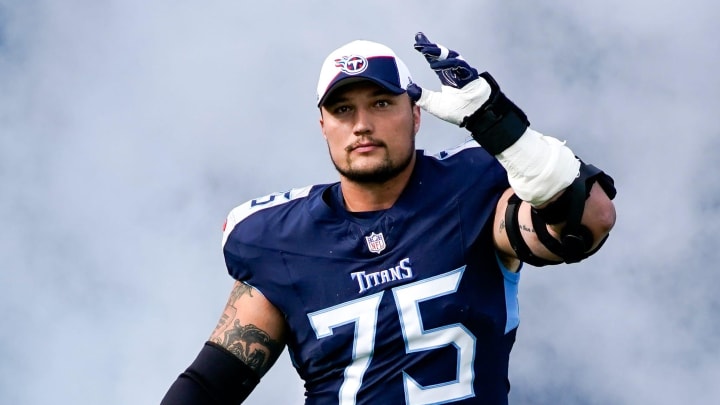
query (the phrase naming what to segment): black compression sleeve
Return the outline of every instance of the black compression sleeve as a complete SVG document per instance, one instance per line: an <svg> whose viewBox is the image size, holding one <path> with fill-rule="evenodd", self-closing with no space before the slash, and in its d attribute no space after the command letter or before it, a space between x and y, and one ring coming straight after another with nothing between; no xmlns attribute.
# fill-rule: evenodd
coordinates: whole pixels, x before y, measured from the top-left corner
<svg viewBox="0 0 720 405"><path fill-rule="evenodd" d="M177 379L172 385L160 405L238 405L247 398L259 381L257 374L241 360L221 346L208 341L204 346L192 364Z"/></svg>

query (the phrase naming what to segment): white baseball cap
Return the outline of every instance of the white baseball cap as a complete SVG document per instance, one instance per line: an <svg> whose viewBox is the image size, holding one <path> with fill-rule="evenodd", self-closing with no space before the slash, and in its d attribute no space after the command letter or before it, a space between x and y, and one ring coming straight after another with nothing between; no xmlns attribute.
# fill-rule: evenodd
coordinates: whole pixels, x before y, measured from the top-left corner
<svg viewBox="0 0 720 405"><path fill-rule="evenodd" d="M403 62L389 47L375 42L364 40L355 40L331 52L323 63L320 74L317 87L317 94L318 108L322 105L330 93L340 86L362 80L369 80L385 88L395 94L401 94L406 91L408 84L413 83L409 70Z"/></svg>

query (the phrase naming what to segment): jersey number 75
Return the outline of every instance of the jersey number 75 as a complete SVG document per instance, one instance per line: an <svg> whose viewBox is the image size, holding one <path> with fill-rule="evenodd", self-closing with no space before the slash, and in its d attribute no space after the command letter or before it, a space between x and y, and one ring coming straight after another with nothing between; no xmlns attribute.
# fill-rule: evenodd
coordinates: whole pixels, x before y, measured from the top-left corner
<svg viewBox="0 0 720 405"><path fill-rule="evenodd" d="M473 383L474 379L473 364L475 356L475 337L461 323L453 324L429 330L424 329L418 303L456 292L465 268L464 266L450 272L393 288L394 303L398 312L407 353L422 351L453 345L457 351L457 373L455 380L430 386L421 386L406 372L403 377L407 405L414 405L450 402L474 396ZM309 319L318 339L327 338L333 335L333 328L351 323L355 323L355 337L353 343L352 360L344 372L344 379L338 394L340 405L354 405L365 373L372 359L379 307L384 291L308 314Z"/></svg>

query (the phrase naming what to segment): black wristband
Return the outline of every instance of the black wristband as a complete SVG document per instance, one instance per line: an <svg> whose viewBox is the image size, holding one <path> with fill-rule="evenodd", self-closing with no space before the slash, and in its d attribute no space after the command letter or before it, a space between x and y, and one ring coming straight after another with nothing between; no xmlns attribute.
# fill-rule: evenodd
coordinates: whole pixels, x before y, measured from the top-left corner
<svg viewBox="0 0 720 405"><path fill-rule="evenodd" d="M474 113L464 118L460 126L467 128L478 143L492 155L497 155L516 142L524 133L530 124L525 113L510 100L500 90L499 86L492 76L486 71L479 75L486 80L491 88L490 98Z"/></svg>

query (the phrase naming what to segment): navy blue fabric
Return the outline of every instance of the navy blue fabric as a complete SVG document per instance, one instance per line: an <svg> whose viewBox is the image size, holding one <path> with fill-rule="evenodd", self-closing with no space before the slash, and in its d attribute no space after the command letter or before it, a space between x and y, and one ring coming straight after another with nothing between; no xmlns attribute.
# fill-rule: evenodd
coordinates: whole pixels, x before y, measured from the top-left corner
<svg viewBox="0 0 720 405"><path fill-rule="evenodd" d="M429 157L418 151L417 164L407 187L393 207L374 216L375 220L358 219L343 209L334 184L313 186L307 195L249 213L229 232L224 251L228 271L234 278L251 284L284 313L291 330L288 345L293 362L306 387L306 404L338 403L338 393L345 379L344 373L353 359L353 348L362 332L356 321L333 326L331 335L320 337L315 317L345 308L351 303L376 301L372 352L361 354L370 358L355 396L356 404L401 404L406 402L408 378L431 390L457 381L459 368L472 367L472 391L455 404L507 404L507 373L509 354L515 339L515 328L506 331L507 324L516 324L516 313L509 317L507 311L517 297L506 297L506 278L498 264L492 242L493 213L501 193L509 187L504 169L485 151L472 142L472 146L441 154L444 158ZM452 344L412 351L403 333L413 333L408 327L413 309L417 309L422 321L422 333L450 330L461 336L473 336L472 362L460 364L460 347ZM447 279L451 276L459 277L454 291L417 300L413 305L400 306L401 288ZM386 247L378 253L370 252L365 236L382 233Z"/></svg>
<svg viewBox="0 0 720 405"><path fill-rule="evenodd" d="M333 91L345 84L360 80L370 80L396 94L401 94L406 91L401 84L395 57L387 56L372 57L367 59L365 69L359 73L348 73L340 71L334 79L328 84L328 89L319 101L318 106L323 105ZM360 63L361 59L357 61Z"/></svg>
<svg viewBox="0 0 720 405"><path fill-rule="evenodd" d="M237 405L247 398L259 381L258 375L237 357L219 345L208 341L190 366L177 379L172 385L159 405Z"/></svg>

